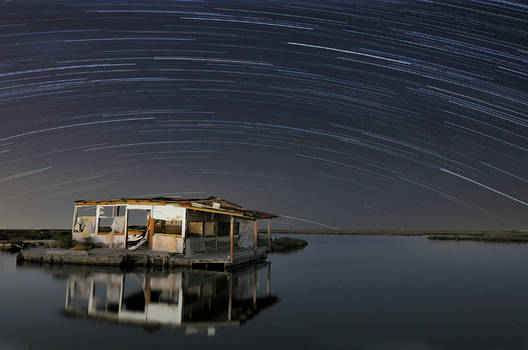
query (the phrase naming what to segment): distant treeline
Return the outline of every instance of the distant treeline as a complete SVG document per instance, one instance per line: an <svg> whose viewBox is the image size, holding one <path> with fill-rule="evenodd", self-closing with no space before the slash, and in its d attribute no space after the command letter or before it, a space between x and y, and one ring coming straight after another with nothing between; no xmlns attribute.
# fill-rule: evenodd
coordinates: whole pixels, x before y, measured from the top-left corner
<svg viewBox="0 0 528 350"><path fill-rule="evenodd" d="M460 234L452 235L429 235L427 239L436 240L445 240L468 241L493 242L527 243L528 243L528 233L524 232L525 233L514 232L516 233L495 233L491 232L489 233L469 235Z"/></svg>

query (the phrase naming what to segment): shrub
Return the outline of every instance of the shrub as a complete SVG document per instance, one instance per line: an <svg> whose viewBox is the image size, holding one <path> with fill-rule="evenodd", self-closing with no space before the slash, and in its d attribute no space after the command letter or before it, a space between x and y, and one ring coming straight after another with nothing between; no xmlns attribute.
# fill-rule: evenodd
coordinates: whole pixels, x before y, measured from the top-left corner
<svg viewBox="0 0 528 350"><path fill-rule="evenodd" d="M71 249L74 250L90 250L97 247L97 246L93 240L89 237L81 241L72 241L72 245Z"/></svg>

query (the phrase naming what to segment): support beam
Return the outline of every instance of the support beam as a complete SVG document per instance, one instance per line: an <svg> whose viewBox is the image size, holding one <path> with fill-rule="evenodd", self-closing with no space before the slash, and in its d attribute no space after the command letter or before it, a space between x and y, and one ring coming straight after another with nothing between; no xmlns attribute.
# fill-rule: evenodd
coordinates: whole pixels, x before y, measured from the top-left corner
<svg viewBox="0 0 528 350"><path fill-rule="evenodd" d="M234 253L234 219L231 215L230 220L230 251L229 260L232 264L233 261Z"/></svg>
<svg viewBox="0 0 528 350"><path fill-rule="evenodd" d="M95 228L95 233L96 235L99 231L100 212L100 207L98 204L96 207L96 211Z"/></svg>
<svg viewBox="0 0 528 350"><path fill-rule="evenodd" d="M127 249L128 247L128 212L129 212L126 206L125 207L125 218L124 222L125 230L125 237L124 246L123 248Z"/></svg>
<svg viewBox="0 0 528 350"><path fill-rule="evenodd" d="M272 219L268 218L267 222L267 226L268 242L268 251L271 251L271 220Z"/></svg>
<svg viewBox="0 0 528 350"><path fill-rule="evenodd" d="M149 244L149 249L152 249L153 241L154 230L155 226L154 222L155 222L152 214L154 214L151 211L151 215L149 221L149 232L148 236Z"/></svg>

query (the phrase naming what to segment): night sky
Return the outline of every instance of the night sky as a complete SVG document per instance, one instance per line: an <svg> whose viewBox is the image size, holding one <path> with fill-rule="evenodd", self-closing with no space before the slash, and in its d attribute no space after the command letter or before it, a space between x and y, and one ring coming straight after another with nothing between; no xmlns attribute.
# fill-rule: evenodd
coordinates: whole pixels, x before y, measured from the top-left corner
<svg viewBox="0 0 528 350"><path fill-rule="evenodd" d="M528 228L528 4L510 1L274 1L2 1L0 5L0 227L70 227L74 200L161 196L198 197L219 196L242 205L283 215L274 227L291 228L407 229L426 228Z"/></svg>

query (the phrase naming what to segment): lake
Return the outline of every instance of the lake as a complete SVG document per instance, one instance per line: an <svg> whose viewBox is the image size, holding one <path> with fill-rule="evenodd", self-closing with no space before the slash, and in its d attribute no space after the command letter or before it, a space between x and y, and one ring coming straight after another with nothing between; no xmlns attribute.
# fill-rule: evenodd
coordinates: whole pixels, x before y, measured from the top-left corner
<svg viewBox="0 0 528 350"><path fill-rule="evenodd" d="M162 272L133 271L124 273L119 270L105 268L16 266L15 255L0 252L0 349L201 349L210 348L233 349L457 349L528 349L528 244L430 241L423 237L385 236L340 236L302 235L310 244L303 250L287 254L271 254L268 259L272 264L250 268L235 274L181 270Z"/></svg>

